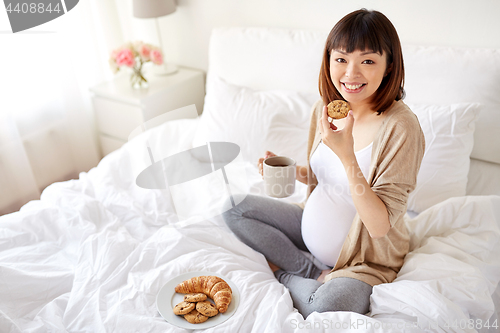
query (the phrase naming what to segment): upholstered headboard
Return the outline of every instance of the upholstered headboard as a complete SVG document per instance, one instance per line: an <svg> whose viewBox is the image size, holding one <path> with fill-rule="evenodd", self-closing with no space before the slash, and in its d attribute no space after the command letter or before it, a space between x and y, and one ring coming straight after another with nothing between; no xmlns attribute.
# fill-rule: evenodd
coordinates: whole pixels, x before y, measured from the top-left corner
<svg viewBox="0 0 500 333"><path fill-rule="evenodd" d="M480 112L475 124L474 139L467 194L500 194L500 95L497 90L500 85L500 49L463 49L443 47L431 47L403 45L403 52L406 72L405 85L407 104L422 104L445 105L457 103L481 103ZM212 78L217 76L231 84L259 90L283 89L318 94L318 74L327 31L314 31L265 28L231 28L215 28L210 41L209 58L209 69L207 75L207 92Z"/></svg>

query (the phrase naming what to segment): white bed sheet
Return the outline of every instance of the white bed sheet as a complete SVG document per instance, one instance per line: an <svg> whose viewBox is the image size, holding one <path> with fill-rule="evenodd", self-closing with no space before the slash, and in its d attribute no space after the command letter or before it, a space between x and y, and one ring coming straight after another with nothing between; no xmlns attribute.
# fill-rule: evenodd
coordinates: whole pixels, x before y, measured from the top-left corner
<svg viewBox="0 0 500 333"><path fill-rule="evenodd" d="M145 190L135 186L135 176L144 160L146 142L171 142L170 151L162 151L162 155L190 148L190 138L196 129L196 120L179 120L154 128L139 136L102 160L98 167L80 175L80 179L52 184L44 190L40 200L30 202L18 212L0 217L0 332L86 331L103 332L184 332L162 319L156 309L155 298L161 287L174 276L190 271L208 270L227 276L237 285L241 295L240 305L234 316L224 323L205 332L302 332L310 326L314 331L399 332L405 324L408 332L475 332L470 328L460 329L469 318L483 322L497 316L491 295L500 281L500 196L473 196L453 198L432 207L407 222L412 231L411 242L412 250L395 282L376 286L373 291L369 316L346 312L312 314L306 320L294 309L288 290L275 280L263 256L240 242L224 225L220 216L201 221L189 220L178 222L167 194L161 190ZM261 193L262 182L255 165L247 164L250 193ZM287 201L299 201L305 194L305 187L299 184L297 194Z"/></svg>

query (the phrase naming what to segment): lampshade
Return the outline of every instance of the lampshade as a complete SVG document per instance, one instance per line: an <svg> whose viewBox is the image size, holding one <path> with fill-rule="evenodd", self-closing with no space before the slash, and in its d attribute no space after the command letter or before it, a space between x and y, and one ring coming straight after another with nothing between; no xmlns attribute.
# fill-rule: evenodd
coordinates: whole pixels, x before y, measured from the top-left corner
<svg viewBox="0 0 500 333"><path fill-rule="evenodd" d="M133 13L134 17L139 18L155 18L171 14L176 11L176 6L174 0L133 0Z"/></svg>

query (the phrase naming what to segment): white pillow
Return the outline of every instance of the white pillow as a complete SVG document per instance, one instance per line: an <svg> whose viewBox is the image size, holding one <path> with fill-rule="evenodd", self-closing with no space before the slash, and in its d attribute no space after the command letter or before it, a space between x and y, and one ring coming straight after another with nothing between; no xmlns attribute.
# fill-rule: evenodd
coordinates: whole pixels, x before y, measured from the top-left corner
<svg viewBox="0 0 500 333"><path fill-rule="evenodd" d="M307 165L307 142L311 108L320 95L306 94L283 90L256 91L248 88L232 85L217 77L213 76L208 79L204 110L199 123L199 128L193 139L193 147L204 145L208 141L224 141L236 143L240 146L243 159L253 164L257 163L259 157L263 157L266 150L295 159L298 165ZM426 149L417 179L417 186L409 196L407 210L419 213L440 202L452 197L465 195L476 119L479 112L479 104L462 103L444 106L408 104L411 110L417 115L426 140Z"/></svg>
<svg viewBox="0 0 500 333"><path fill-rule="evenodd" d="M432 206L451 197L462 196L466 195L467 180L470 164L470 155L473 147L475 123L479 112L479 103L462 103L444 106L432 105L421 105L407 104L417 116L425 137L426 147L420 170L417 179L417 185L415 189L409 196L407 209L414 212L419 213Z"/></svg>
<svg viewBox="0 0 500 333"><path fill-rule="evenodd" d="M207 141L224 141L236 143L240 146L243 160L256 164L259 158L264 156L266 149L276 154L290 157L296 160L298 165L306 165L308 132L311 108L315 101L319 99L319 95L309 94L301 94L296 92L283 90L255 91L251 89L232 85L214 76L207 80L207 91L204 108L200 121L199 128L193 140L193 146L205 145Z"/></svg>

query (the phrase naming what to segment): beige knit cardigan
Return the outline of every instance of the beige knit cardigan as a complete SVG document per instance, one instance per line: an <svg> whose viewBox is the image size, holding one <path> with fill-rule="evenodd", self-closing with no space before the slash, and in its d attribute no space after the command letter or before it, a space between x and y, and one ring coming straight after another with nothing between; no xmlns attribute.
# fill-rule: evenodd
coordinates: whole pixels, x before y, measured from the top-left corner
<svg viewBox="0 0 500 333"><path fill-rule="evenodd" d="M417 116L401 101L397 101L385 112L386 116L377 133L373 142L369 174L367 180L371 188L386 205L391 227L388 233L384 237L373 239L356 212L355 216L334 268L326 277L325 282L336 277L351 277L365 282L373 286L378 284L393 282L403 264L405 255L409 252L409 234L403 219L406 212L408 195L413 191L416 185L417 176L425 150L425 140ZM322 114L323 102L319 99L312 108L307 153L307 166L308 170L307 181L307 196L305 201L295 204L303 208L308 198L318 182L310 166L310 159L321 140L318 124Z"/></svg>

